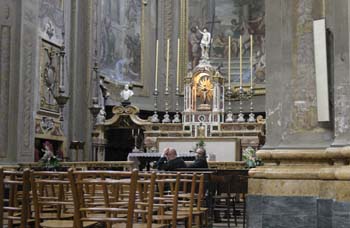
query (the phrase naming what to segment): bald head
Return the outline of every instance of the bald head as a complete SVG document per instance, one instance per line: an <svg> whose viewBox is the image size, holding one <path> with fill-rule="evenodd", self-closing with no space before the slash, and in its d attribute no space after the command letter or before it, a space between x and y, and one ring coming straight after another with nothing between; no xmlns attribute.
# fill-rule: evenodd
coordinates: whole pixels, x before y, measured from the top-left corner
<svg viewBox="0 0 350 228"><path fill-rule="evenodd" d="M167 156L168 154L167 158L168 160L172 160L176 158L177 157L177 153L175 149L173 148L169 148L168 151Z"/></svg>
<svg viewBox="0 0 350 228"><path fill-rule="evenodd" d="M196 153L198 157L205 157L206 155L206 150L204 148L200 147L196 149L195 153Z"/></svg>

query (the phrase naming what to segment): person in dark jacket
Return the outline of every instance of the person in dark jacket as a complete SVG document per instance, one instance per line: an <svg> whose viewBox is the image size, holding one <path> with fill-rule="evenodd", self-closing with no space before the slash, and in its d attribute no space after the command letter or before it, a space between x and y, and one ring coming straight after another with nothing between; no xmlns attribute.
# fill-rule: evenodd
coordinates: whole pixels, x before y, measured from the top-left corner
<svg viewBox="0 0 350 228"><path fill-rule="evenodd" d="M204 148L200 147L198 148L197 148L195 152L196 154L196 158L193 163L188 166L188 168L208 168L208 164L206 158L206 150Z"/></svg>
<svg viewBox="0 0 350 228"><path fill-rule="evenodd" d="M158 160L157 164L157 168L158 170L173 171L177 170L179 168L186 168L186 165L183 159L179 157L177 157L177 153L175 149L173 148L165 148L162 157Z"/></svg>

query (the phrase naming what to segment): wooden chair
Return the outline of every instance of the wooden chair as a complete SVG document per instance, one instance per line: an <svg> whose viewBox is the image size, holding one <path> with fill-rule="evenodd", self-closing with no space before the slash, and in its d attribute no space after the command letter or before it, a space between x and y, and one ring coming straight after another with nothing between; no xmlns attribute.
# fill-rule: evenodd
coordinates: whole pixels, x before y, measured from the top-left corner
<svg viewBox="0 0 350 228"><path fill-rule="evenodd" d="M30 172L30 178L32 190L35 224L35 228L45 227L46 228L74 228L73 211L73 201L70 184L67 172L34 171ZM84 223L84 227L88 227L97 224L95 222Z"/></svg>
<svg viewBox="0 0 350 228"><path fill-rule="evenodd" d="M235 225L237 226L237 217L235 201L235 195L236 197L233 187L233 185L238 183L234 180L236 176L232 175L226 175L222 176L214 176L212 177L212 181L216 183L216 195L212 198L214 198L214 203L213 207L215 220L219 221L220 217L220 212L223 212L227 220L227 224L229 228L230 226L231 211L233 213Z"/></svg>
<svg viewBox="0 0 350 228"><path fill-rule="evenodd" d="M179 214L190 213L192 213L193 217L194 217L196 226L198 227L202 227L203 225L202 221L205 220L205 227L208 227L208 208L204 207L202 207L202 203L204 198L205 193L204 184L204 174L190 173L186 175L190 175L192 179L191 183L191 187L190 191L185 189L185 191L189 191L189 193L180 193L179 198L184 198L184 206L183 206L179 208ZM194 205L192 206L192 208L190 204Z"/></svg>
<svg viewBox="0 0 350 228"><path fill-rule="evenodd" d="M89 221L105 223L107 228L114 227L120 227L133 228L133 219L135 203L138 174L137 170L130 172L106 171L77 171L69 170L68 173L69 179L72 187L72 191L74 202L74 219L76 228L83 228L83 222ZM103 203L94 204L86 201L86 196L90 197L92 193L90 189L102 190L103 196ZM128 199L123 200L122 196L127 190ZM126 214L126 217L120 217L119 214Z"/></svg>
<svg viewBox="0 0 350 228"><path fill-rule="evenodd" d="M157 201L154 206L158 207L158 213L152 217L154 221L160 222L162 224L170 224L174 227L177 227L177 222L182 220L184 221L189 219L193 215L189 214L178 214L178 204L179 190L181 175L180 173L158 173L157 176L156 183L157 187L157 191L155 199ZM189 221L188 224L192 224Z"/></svg>
<svg viewBox="0 0 350 228"><path fill-rule="evenodd" d="M156 172L150 173L140 173L139 178L137 184L137 188L136 207L134 211L135 213L135 221L132 227L141 228L160 228L167 226L163 224L158 224L152 223L152 215L158 210L154 206L154 199L156 187Z"/></svg>
<svg viewBox="0 0 350 228"><path fill-rule="evenodd" d="M246 203L245 198L246 200L246 195L248 192L248 175L237 175L235 178L233 186L231 191L236 195L235 199L235 203L236 207L235 207L237 214L242 215L242 222L243 228L246 226Z"/></svg>
<svg viewBox="0 0 350 228"><path fill-rule="evenodd" d="M30 189L29 176L29 170L27 169L22 172L18 171L5 171L0 167L0 227L6 227L11 228L16 227L25 228L30 227L29 224L29 193ZM6 221L7 223L3 222Z"/></svg>

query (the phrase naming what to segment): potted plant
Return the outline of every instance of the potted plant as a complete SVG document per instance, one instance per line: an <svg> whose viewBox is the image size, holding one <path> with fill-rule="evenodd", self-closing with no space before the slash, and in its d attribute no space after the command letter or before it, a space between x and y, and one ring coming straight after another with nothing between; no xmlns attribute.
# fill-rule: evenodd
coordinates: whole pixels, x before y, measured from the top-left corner
<svg viewBox="0 0 350 228"><path fill-rule="evenodd" d="M245 149L244 149L242 154L243 160L244 161L246 162L246 167L249 168L253 168L257 166L259 166L263 164L261 160L262 159L257 158L256 155L256 150L253 148L249 146Z"/></svg>

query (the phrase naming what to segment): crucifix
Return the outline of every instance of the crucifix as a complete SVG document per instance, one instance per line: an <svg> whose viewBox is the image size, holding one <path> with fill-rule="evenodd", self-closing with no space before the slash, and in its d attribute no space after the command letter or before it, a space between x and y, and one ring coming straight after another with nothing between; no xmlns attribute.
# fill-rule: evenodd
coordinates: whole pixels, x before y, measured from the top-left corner
<svg viewBox="0 0 350 228"><path fill-rule="evenodd" d="M215 20L215 10L212 17L212 20L211 21L207 21L206 24L211 25L210 32L210 33L213 38L213 31L215 23L219 23L218 24L222 22L219 20ZM212 45L210 45L209 54L210 57L210 53Z"/></svg>

